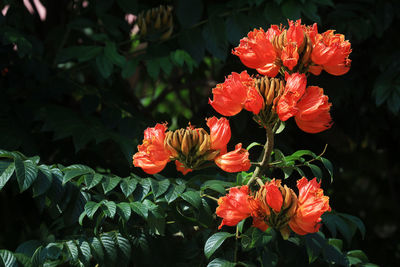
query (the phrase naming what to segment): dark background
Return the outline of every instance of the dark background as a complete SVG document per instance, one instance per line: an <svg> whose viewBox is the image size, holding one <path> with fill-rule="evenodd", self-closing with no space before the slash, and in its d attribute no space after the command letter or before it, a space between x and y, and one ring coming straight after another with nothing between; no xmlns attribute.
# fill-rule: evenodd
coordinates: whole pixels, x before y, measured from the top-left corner
<svg viewBox="0 0 400 267"><path fill-rule="evenodd" d="M310 76L308 84L323 87L333 105L331 111L334 123L331 129L323 133L312 135L299 130L292 119L288 121L285 131L276 137L276 146L288 155L298 149L310 149L318 155L328 143L326 157L332 161L334 168L334 183L324 185L334 210L358 216L365 224L367 231L364 241L358 233L349 248L364 250L371 262L384 266L394 266L400 261L398 193L400 170L398 151L400 147L400 52L399 23L400 5L398 1L357 0L345 1L316 0L236 1L141 1L107 0L89 1L88 7L83 7L82 1L42 1L48 12L46 19L41 21L35 9L31 15L21 1L1 1L0 8L10 5L6 16L0 16L0 149L17 150L29 156L39 155L44 164L59 163L65 165L79 163L123 176L132 172L142 176L146 175L140 170L132 167L131 158L142 139L144 129L167 120L171 129L185 127L189 121L196 126L205 127L205 118L216 114L208 103L212 88L233 71L239 72L245 69L238 58L229 53L251 29L261 27L267 29L271 23L287 25L287 18L294 19L301 18L304 24L318 23L319 33L331 28L345 35L352 45L352 67L348 74L338 77L323 73L318 77ZM8 216L0 222L1 229L9 229L0 238L0 247L12 250L31 232L20 228L28 227L33 229L40 227L40 217L33 206L20 209L18 205L31 197L2 191L0 203ZM164 40L159 39L172 25L163 24L159 30L153 28L156 18L147 21L148 35L129 34L132 27L124 19L126 14L138 14L162 4L172 6L173 33ZM250 113L244 111L231 119L233 144L241 141L245 147L254 141L264 142L264 133L252 120ZM161 173L166 176L179 176L172 165ZM251 158L257 158L257 148L251 150Z"/></svg>

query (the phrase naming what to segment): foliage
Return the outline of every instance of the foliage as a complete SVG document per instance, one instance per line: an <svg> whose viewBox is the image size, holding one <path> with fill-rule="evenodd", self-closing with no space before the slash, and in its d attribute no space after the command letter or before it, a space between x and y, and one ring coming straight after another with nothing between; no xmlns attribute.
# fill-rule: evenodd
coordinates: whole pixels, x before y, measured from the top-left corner
<svg viewBox="0 0 400 267"><path fill-rule="evenodd" d="M233 266L235 250L238 246L238 263L247 266L293 265L293 255L300 255L304 261L296 265L337 263L343 265L372 266L364 252L352 248L359 248L367 252L372 261L388 266L400 258L396 237L390 230L398 215L393 212L397 198L393 190L399 182L390 178L400 174L394 155L398 146L399 129L391 126L397 125L400 102L398 39L395 25L399 18L399 3L395 1L363 0L353 1L280 0L216 1L167 1L173 8L173 33L167 40L160 40L158 36L142 36L131 32L133 25L124 20L126 14L138 14L165 3L161 1L90 1L86 8L81 1L42 1L47 10L47 18L42 22L36 10L31 15L21 1L5 0L0 6L10 5L6 16L0 15L0 149L0 185L1 211L5 219L0 224L5 231L0 236L0 265L85 265L97 263L110 266L117 258L122 264L187 266L192 265ZM333 133L318 136L307 143L301 133L295 141L283 133L277 140L282 152L276 150L273 155L276 168L272 173L278 178L311 173L327 182L335 175L332 194L336 198L334 207L366 219L367 232L357 217L335 211L324 216L325 232L283 241L274 231L263 233L254 229L241 233L239 241L230 233L208 241L216 234L215 203L203 195L223 196L226 188L247 183L249 176L245 172L232 177L214 170L181 178L172 168L166 169L162 176L146 177L140 170L131 168L131 159L145 127L156 121L168 121L172 129L187 123L201 124L203 118L211 114L207 101L211 89L230 70L243 68L229 52L250 29L301 17L306 22L316 21L322 29L335 28L353 43L353 67L349 74L335 81L321 75L319 83L328 91L335 108ZM250 143L260 132L245 115L232 120L233 136L247 136L243 143ZM327 152L338 171L333 173L332 165L326 158L304 150L299 144L318 150L326 143L331 144ZM377 204L370 209L365 207L366 200L375 199ZM393 257L382 258L384 249L389 249ZM378 191L392 192L382 197ZM358 243L361 235L367 239L363 243ZM354 161L360 159L360 166L354 167ZM214 245L203 252L206 243ZM288 133L297 131L288 125ZM373 230L378 221L382 227Z"/></svg>

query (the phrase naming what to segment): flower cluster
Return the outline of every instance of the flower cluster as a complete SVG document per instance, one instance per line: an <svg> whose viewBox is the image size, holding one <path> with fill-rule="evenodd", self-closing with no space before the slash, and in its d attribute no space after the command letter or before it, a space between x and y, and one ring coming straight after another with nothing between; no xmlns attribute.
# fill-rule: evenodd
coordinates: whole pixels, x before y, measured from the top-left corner
<svg viewBox="0 0 400 267"><path fill-rule="evenodd" d="M322 88L315 86L306 87L307 83L306 74L311 73L318 76L324 70L333 75L343 75L349 71L351 62L349 55L351 51L351 45L342 34L335 34L333 30L329 30L323 33L318 33L317 25L307 26L301 24L301 20L293 21L288 20L289 28L273 25L266 31L262 29L255 29L248 34L233 51L233 54L238 56L244 65L257 71L260 75L252 77L245 71L238 73L234 72L212 90L213 99L208 101L216 111L225 116L233 116L240 112L243 108L253 113L257 122L264 127L270 127L293 116L299 128L308 133L318 133L331 127L330 104ZM273 84L283 84L284 90L279 86L262 91L258 85L266 82ZM271 83L275 78L280 82ZM280 73L282 77L276 77Z"/></svg>
<svg viewBox="0 0 400 267"><path fill-rule="evenodd" d="M247 150L243 149L240 143L235 146L235 150L227 152L227 145L231 137L231 132L229 122L226 118L219 118L213 117L206 120L211 133L208 133L202 128L195 128L190 125L185 129L181 129L174 131L170 131L166 132L167 128L165 124L158 124L152 128L147 128L144 132L144 139L142 144L138 146L138 151L133 157L133 164L137 167L141 167L147 174L154 174L163 170L167 163L171 160L175 162L178 171L186 174L194 169L198 169L204 166L205 162L212 161L223 170L227 172L232 172L247 171L250 167L249 154Z"/></svg>
<svg viewBox="0 0 400 267"><path fill-rule="evenodd" d="M292 189L281 185L281 181L274 179L266 183L254 194L249 190L248 186L236 187L230 189L229 194L223 197L219 198L216 214L223 219L219 227L220 229L223 225L234 226L244 219L251 216L253 220L253 227L256 227L263 231L271 227L276 229L281 232L282 236L286 239L290 236L290 229L300 235L317 232L321 225L321 215L325 212L331 210L329 203L329 197L323 195L323 191L315 178L309 181L304 177L296 182L299 192L297 196Z"/></svg>

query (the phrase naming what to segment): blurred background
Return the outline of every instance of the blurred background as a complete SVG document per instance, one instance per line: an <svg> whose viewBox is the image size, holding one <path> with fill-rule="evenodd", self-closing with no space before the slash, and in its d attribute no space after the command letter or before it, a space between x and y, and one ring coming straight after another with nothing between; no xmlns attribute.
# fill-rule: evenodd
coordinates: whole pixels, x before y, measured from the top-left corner
<svg viewBox="0 0 400 267"><path fill-rule="evenodd" d="M143 137L143 130L160 122L168 122L170 129L185 127L189 122L198 127L206 127L204 119L217 114L208 103L212 88L233 71L240 72L247 68L230 52L250 30L261 27L266 29L272 24L287 24L287 19L302 19L302 24L318 23L319 33L332 28L345 35L352 45L352 68L346 75L335 77L324 72L319 76L309 76L308 84L323 87L332 104L333 127L327 131L316 135L307 134L298 129L293 120L287 121L285 131L276 137L276 146L288 155L298 149L308 149L318 154L328 145L325 157L332 161L334 169L334 180L331 185L329 179L322 181L334 210L355 215L363 221L367 230L365 239L358 233L348 248L364 250L372 262L384 266L395 266L400 260L399 197L396 191L400 186L400 167L398 153L400 146L400 38L398 32L400 5L399 1L357 0L340 1L324 0L240 0L222 1L200 0L152 1L118 0L76 1L26 0L22 1L2 0L0 6L0 149L17 150L29 156L39 155L44 164L84 164L98 170L125 176L132 172L140 176L146 176L141 170L133 167L131 159ZM7 216L0 223L1 229L8 229L0 235L0 247L12 250L38 228L42 219L34 205L21 209L17 204L32 197L3 190L0 194L0 206ZM254 141L265 143L264 131L253 122L250 113L245 111L231 118L233 145L241 141L245 147ZM170 165L161 173L168 177L182 176ZM255 148L251 150L251 157L255 159L260 151ZM218 174L216 168L206 172Z"/></svg>

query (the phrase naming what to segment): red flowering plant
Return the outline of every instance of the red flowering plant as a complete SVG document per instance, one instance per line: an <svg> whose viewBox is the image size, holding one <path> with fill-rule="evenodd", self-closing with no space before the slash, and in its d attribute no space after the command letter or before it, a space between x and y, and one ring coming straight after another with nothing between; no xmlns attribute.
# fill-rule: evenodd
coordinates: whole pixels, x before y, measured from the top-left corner
<svg viewBox="0 0 400 267"><path fill-rule="evenodd" d="M233 72L213 88L209 104L219 113L224 116L235 116L244 109L251 112L254 119L266 132L266 141L258 162L250 162L249 149L259 143L253 142L246 150L239 142L233 151L228 151L227 146L231 138L231 131L228 119L212 117L206 120L209 131L191 126L173 131L167 131L167 124L158 124L153 128L145 129L143 143L138 146L138 151L133 157L133 164L149 174L154 174L162 171L169 161L174 161L178 171L185 175L190 172L212 166L217 166L225 172L233 173L239 172L236 182L215 179L205 181L200 187L199 193L195 190L180 193L182 198L200 210L199 203L207 203L206 199L217 200L216 215L217 222L221 218L218 229L229 230L229 227L236 227L236 234L219 231L207 239L204 250L206 256L210 258L228 237L236 237L233 261L238 264L238 243L241 238L241 253L254 249L261 249L275 257L277 252L267 246L269 242L292 242L304 247L311 263L319 254L328 262L332 262L328 255L333 247L320 231L325 223L335 238L337 230L345 235L345 231L356 226L363 232L363 227L358 218L349 215L332 212L328 197L321 187L324 174L328 174L332 177L332 166L329 160L323 157L325 149L319 156L308 150L301 150L287 156L274 147L274 136L282 130L285 122L292 117L302 131L314 134L327 130L333 125L330 113L331 104L323 89L317 86L308 85L307 78L310 74L319 75L323 70L332 75L343 75L349 70L351 61L349 57L351 46L342 34L335 34L332 29L319 34L316 23L310 26L301 24L301 20L293 21L288 20L288 27L273 25L267 30L255 29L248 34L231 53L236 54L244 65L257 71L257 75L251 75L245 70L240 73ZM297 188L291 187L288 178L296 177L296 172L302 178L297 180ZM274 178L275 168L283 171L285 180ZM344 256L333 261L341 264L348 259ZM259 241L254 235L263 236ZM322 165L326 169L325 173L321 169ZM201 218L197 218L200 224Z"/></svg>

